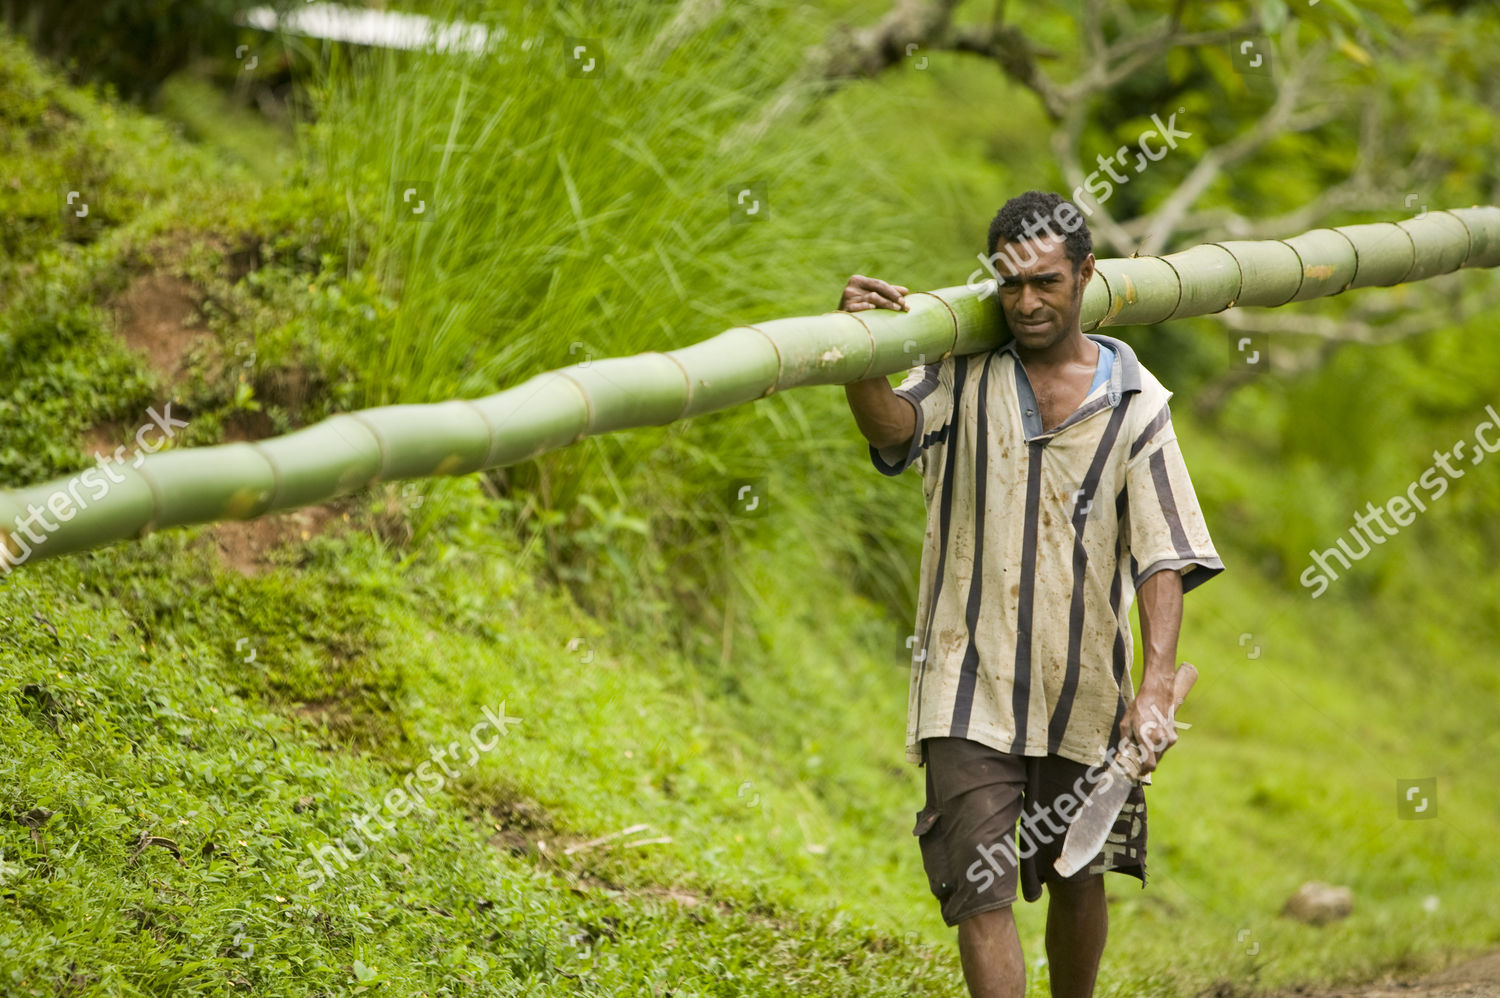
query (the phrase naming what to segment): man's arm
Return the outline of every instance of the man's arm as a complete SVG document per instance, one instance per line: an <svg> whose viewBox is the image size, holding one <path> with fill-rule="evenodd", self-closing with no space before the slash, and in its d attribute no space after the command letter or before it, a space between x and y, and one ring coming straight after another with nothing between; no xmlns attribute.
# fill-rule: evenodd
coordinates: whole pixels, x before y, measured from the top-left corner
<svg viewBox="0 0 1500 998"><path fill-rule="evenodd" d="M860 431L873 446L880 450L891 448L907 448L915 432L916 422L915 403L896 394L885 376L877 377L845 384L846 396Z"/></svg>
<svg viewBox="0 0 1500 998"><path fill-rule="evenodd" d="M1179 569L1164 568L1153 573L1143 581L1138 590L1138 609L1143 650L1143 669L1141 687L1121 722L1120 730L1122 739L1128 739L1142 750L1141 773L1153 771L1161 756L1178 738L1169 724L1164 731L1161 720L1169 716L1172 709L1172 693L1183 604L1182 578Z"/></svg>
<svg viewBox="0 0 1500 998"><path fill-rule="evenodd" d="M845 384L846 396L858 428L872 446L882 449L908 446L915 432L917 417L915 405L908 400L896 395L886 376L882 375ZM854 274L843 291L839 307L841 311L855 312L876 308L907 311L903 296L909 292L905 287L892 285L877 279Z"/></svg>

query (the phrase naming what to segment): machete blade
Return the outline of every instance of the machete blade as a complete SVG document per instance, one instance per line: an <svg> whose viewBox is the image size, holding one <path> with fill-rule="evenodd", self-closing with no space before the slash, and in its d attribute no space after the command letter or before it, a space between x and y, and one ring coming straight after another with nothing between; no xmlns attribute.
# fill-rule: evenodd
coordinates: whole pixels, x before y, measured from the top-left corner
<svg viewBox="0 0 1500 998"><path fill-rule="evenodd" d="M1067 830L1061 854L1054 863L1054 868L1064 876L1071 876L1092 860L1102 849L1132 787L1139 775L1139 760L1136 748L1132 743L1122 741L1108 768L1088 796ZM1176 708L1180 706L1198 678L1198 672L1191 663L1183 662L1174 672L1171 699L1167 721L1175 727L1186 728L1175 721Z"/></svg>
<svg viewBox="0 0 1500 998"><path fill-rule="evenodd" d="M1062 876L1071 876L1090 862L1102 849L1131 789L1132 781L1117 769L1111 766L1092 790L1067 830L1061 854L1053 865Z"/></svg>

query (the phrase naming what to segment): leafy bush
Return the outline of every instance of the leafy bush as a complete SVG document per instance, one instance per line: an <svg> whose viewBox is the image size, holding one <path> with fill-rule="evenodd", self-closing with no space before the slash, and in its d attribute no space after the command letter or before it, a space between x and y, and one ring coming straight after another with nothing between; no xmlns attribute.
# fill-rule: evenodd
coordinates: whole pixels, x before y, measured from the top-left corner
<svg viewBox="0 0 1500 998"><path fill-rule="evenodd" d="M136 97L147 96L174 71L203 55L233 53L238 30L233 16L240 11L267 5L259 0L0 0L0 11L8 28L25 36L40 53L68 66L75 77L107 81L124 94ZM275 6L285 6L285 0L275 0Z"/></svg>

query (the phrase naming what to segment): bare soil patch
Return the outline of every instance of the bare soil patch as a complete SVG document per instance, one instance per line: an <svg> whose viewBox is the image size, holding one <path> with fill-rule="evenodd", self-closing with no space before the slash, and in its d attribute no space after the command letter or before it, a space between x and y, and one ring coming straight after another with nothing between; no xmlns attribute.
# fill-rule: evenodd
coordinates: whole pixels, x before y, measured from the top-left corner
<svg viewBox="0 0 1500 998"><path fill-rule="evenodd" d="M1412 979L1399 975L1391 975L1377 982L1358 986L1318 990L1301 990L1285 993L1279 998L1500 998L1500 951L1458 964L1445 970L1420 979Z"/></svg>

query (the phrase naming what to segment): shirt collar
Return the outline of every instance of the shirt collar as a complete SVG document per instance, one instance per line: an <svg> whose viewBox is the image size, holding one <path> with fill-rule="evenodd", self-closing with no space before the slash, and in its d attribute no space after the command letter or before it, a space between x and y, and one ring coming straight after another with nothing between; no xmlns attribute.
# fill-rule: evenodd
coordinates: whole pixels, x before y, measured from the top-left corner
<svg viewBox="0 0 1500 998"><path fill-rule="evenodd" d="M1111 336L1095 333L1085 333L1085 337L1112 348L1116 355L1110 377L1106 385L1110 407L1116 406L1125 393L1142 391L1140 364L1135 354L1127 343ZM1019 364L1019 358L1016 348L1016 341L1013 337L996 351L1011 354Z"/></svg>

